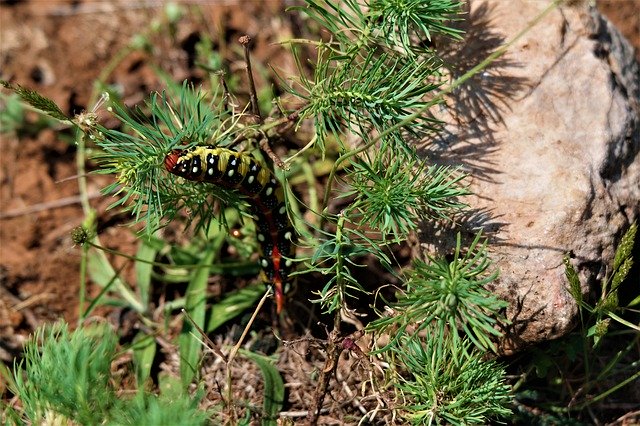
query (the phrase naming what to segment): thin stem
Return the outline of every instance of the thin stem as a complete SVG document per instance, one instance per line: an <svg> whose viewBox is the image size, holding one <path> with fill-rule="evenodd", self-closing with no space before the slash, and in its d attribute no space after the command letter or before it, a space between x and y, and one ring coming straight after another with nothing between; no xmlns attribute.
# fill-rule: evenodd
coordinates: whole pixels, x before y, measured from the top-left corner
<svg viewBox="0 0 640 426"><path fill-rule="evenodd" d="M87 188L87 184L85 164L86 145L85 140L86 135L78 128L76 135L77 149L76 161L77 175L77 179L79 190L79 200L84 212L85 216L88 216L92 210L89 201L89 192Z"/></svg>
<svg viewBox="0 0 640 426"><path fill-rule="evenodd" d="M345 220L345 215L341 213L338 217L338 222L336 228L335 240L338 252L336 254L336 285L338 289L338 293L340 298L340 302L338 306L336 317L334 319L334 331L340 332L340 318L339 314L340 310L343 306L346 308L345 304L345 282L343 273L344 259L342 253L344 245L342 239Z"/></svg>
<svg viewBox="0 0 640 426"><path fill-rule="evenodd" d="M231 95L230 94L228 86L224 77L224 71L218 71L217 74L222 85L223 89L223 106L224 110L228 112L233 114L234 112L231 108L230 110L229 100Z"/></svg>
<svg viewBox="0 0 640 426"><path fill-rule="evenodd" d="M263 296L255 309L242 334L238 341L231 350L227 358L226 369L226 392L227 390L226 400L227 406L231 409L234 414L235 419L235 410L232 403L233 397L232 389L231 366L239 349L247 335L252 325L261 309L268 297L270 297L272 292L269 288Z"/></svg>
<svg viewBox="0 0 640 426"><path fill-rule="evenodd" d="M273 129L281 126L285 126L297 119L298 119L300 110L296 110L288 115L289 116L282 117L276 120L265 123L260 126L260 130L265 133Z"/></svg>
<svg viewBox="0 0 640 426"><path fill-rule="evenodd" d="M186 310L187 309L182 308L181 311L182 313L187 319L190 323L198 332L203 341L208 345L211 350L222 359L225 358L223 353L217 348L213 342L207 335L204 331L193 319Z"/></svg>
<svg viewBox="0 0 640 426"><path fill-rule="evenodd" d="M267 155L273 162L278 168L285 170L288 169L286 165L278 155L274 153L269 143L269 139L266 137L262 137L259 142L259 145L262 151L267 154Z"/></svg>
<svg viewBox="0 0 640 426"><path fill-rule="evenodd" d="M82 253L80 261L80 283L78 309L78 313L77 328L80 328L85 318L85 314L84 309L86 297L86 290L87 268L88 252L89 246L85 244L82 247Z"/></svg>
<svg viewBox="0 0 640 426"><path fill-rule="evenodd" d="M336 246L338 250L336 254L336 284L340 298L340 302L334 314L333 329L328 337L327 352L327 357L324 368L322 369L314 395L314 405L309 412L308 417L309 423L313 425L317 424L324 400L327 393L329 383L337 368L338 360L344 348L342 344L341 331L341 318L340 313L343 305L345 286L343 276L341 272L343 268L342 241L342 235L345 219L344 215L340 215L338 221L336 228Z"/></svg>
<svg viewBox="0 0 640 426"><path fill-rule="evenodd" d="M215 270L221 270L240 269L257 263L255 262L233 262L215 263L206 265L194 264L186 264L177 266L173 264L148 260L139 258L133 255L130 255L114 249L98 245L91 241L89 241L85 244L107 253L117 255L117 256L137 262L160 267L178 267L182 269L195 270L205 268L209 268Z"/></svg>
<svg viewBox="0 0 640 426"><path fill-rule="evenodd" d="M606 391L592 398L576 407L578 409L582 409L589 406L594 403L606 397L612 393L615 392L623 387L639 378L640 378L640 372L636 372L635 374L629 377Z"/></svg>
<svg viewBox="0 0 640 426"><path fill-rule="evenodd" d="M317 180L315 177L314 172L312 167L307 161L301 163L301 170L307 184L307 188L309 199L309 209L314 212L317 212L319 208L317 188L316 189ZM315 214L313 217L317 217Z"/></svg>
<svg viewBox="0 0 640 426"><path fill-rule="evenodd" d="M76 136L77 146L76 165L78 177L79 199L81 205L86 219L94 217L94 212L89 203L89 197L85 170L85 154L86 150L85 139L86 135L77 127ZM83 245L80 263L79 304L78 319L78 327L84 319L84 310L86 294L87 267L88 257L88 245Z"/></svg>
<svg viewBox="0 0 640 426"><path fill-rule="evenodd" d="M251 36L245 35L239 38L239 42L243 45L246 65L245 69L248 77L250 88L250 99L252 107L252 113L259 119L259 123L263 121L259 109L256 90L252 72L250 56L249 48L249 44L251 41Z"/></svg>

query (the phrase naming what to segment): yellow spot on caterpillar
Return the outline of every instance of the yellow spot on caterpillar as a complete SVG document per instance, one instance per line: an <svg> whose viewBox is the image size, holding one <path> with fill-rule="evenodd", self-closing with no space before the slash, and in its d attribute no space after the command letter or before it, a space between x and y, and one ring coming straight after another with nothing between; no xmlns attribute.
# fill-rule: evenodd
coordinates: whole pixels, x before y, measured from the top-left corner
<svg viewBox="0 0 640 426"><path fill-rule="evenodd" d="M267 184L268 183L271 176L271 174L267 168L266 167L262 167L258 174L258 179L259 183L263 186Z"/></svg>
<svg viewBox="0 0 640 426"><path fill-rule="evenodd" d="M275 193L278 203L280 203L284 201L284 192L283 188L279 186L278 188L277 186Z"/></svg>
<svg viewBox="0 0 640 426"><path fill-rule="evenodd" d="M241 161L239 166L238 167L238 171L242 176L246 176L249 172L250 171L251 159L246 155L241 157L240 158Z"/></svg>
<svg viewBox="0 0 640 426"><path fill-rule="evenodd" d="M231 153L227 150L215 149L213 150L214 156L217 152L218 153L219 159L218 168L221 173L224 173L226 170L228 165L230 154Z"/></svg>

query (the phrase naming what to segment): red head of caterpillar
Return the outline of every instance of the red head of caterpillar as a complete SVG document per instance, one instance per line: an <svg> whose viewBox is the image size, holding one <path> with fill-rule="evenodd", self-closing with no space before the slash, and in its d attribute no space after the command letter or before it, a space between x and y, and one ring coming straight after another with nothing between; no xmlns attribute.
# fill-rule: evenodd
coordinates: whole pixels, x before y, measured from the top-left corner
<svg viewBox="0 0 640 426"><path fill-rule="evenodd" d="M201 146L185 150L173 150L164 159L165 168L171 173L189 180L210 183L228 189L235 190L250 199L250 206L256 222L257 238L261 248L260 259L263 280L273 286L278 314L282 311L285 302L284 291L292 265L291 259L294 254L295 231L288 218L283 189L269 169L247 153L241 153L227 149Z"/></svg>
<svg viewBox="0 0 640 426"><path fill-rule="evenodd" d="M165 156L164 163L164 165L167 170L171 172L172 172L175 167L180 156L181 151L175 150Z"/></svg>

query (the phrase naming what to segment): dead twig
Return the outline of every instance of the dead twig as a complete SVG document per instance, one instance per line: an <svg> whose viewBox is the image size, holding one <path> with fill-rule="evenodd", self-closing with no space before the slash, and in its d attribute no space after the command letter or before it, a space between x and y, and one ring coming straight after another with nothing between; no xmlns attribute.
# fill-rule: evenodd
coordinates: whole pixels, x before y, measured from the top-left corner
<svg viewBox="0 0 640 426"><path fill-rule="evenodd" d="M273 162L278 168L285 170L287 169L287 167L283 160L276 154L272 150L269 143L269 139L265 137L260 140L259 145L262 151L267 154L267 155Z"/></svg>
<svg viewBox="0 0 640 426"><path fill-rule="evenodd" d="M259 108L257 97L257 94L253 77L250 58L249 45L252 39L249 35L245 35L240 37L238 41L242 45L244 49L245 61L245 70L247 74L249 82L250 88L250 98L252 109L252 113L258 118L259 122L262 122L262 117L260 113Z"/></svg>
<svg viewBox="0 0 640 426"><path fill-rule="evenodd" d="M80 203L81 199L79 195L67 197L56 200L50 201L8 211L9 212L0 212L0 219L8 219L27 215L49 210L68 206ZM92 199L100 197L102 195L99 191L88 193L88 198Z"/></svg>
<svg viewBox="0 0 640 426"><path fill-rule="evenodd" d="M326 396L331 378L335 374L340 356L344 350L354 351L359 355L364 355L361 349L355 344L355 340L359 339L365 332L359 330L345 337L341 337L340 324L340 314L338 310L334 323L334 329L329 333L327 345L327 356L324 367L321 372L320 377L314 395L313 406L307 417L309 425L316 425Z"/></svg>

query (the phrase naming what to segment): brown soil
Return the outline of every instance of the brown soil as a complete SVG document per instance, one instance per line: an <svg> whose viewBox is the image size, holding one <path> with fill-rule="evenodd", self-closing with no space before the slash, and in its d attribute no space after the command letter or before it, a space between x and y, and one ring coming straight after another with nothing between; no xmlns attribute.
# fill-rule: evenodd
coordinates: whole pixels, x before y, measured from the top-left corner
<svg viewBox="0 0 640 426"><path fill-rule="evenodd" d="M202 14L196 13L196 6L185 6L189 11L172 33L149 34L150 49L127 54L108 75L102 75L107 64L121 52L133 37L147 32L152 22L162 16L160 2L130 2L125 0L109 2L51 0L47 1L5 1L0 4L0 78L34 89L55 101L65 113L72 115L91 108L97 97L94 82L99 79L118 88L127 104L140 103L152 90L161 90L165 86L152 67L157 66L169 72L175 81L204 79L205 75L192 64L194 44L201 33L210 34L218 44L217 48L225 58L241 58L235 40L246 32L255 36L254 61L286 68L293 66L273 42L290 37L295 24L281 12L286 1L239 1L203 2L197 8ZM0 361L9 362L19 353L24 339L40 324L62 318L74 325L78 315L79 266L80 250L71 243L70 230L82 224L85 215L79 201L75 159L76 149L72 132L57 125L36 130L42 123L34 113L27 113L25 122L14 133L2 133L0 167ZM91 207L97 211L102 245L133 255L137 249L136 240L126 225L128 219L106 209L113 200L99 195L99 190L110 183L110 177L91 175L88 179ZM640 1L598 1L599 6L633 43L640 49ZM293 367L285 372L288 383L302 383L314 368L322 368L322 362L305 360L306 347L289 352L287 363ZM340 372L344 383L354 384L352 391L358 395L357 384L363 383L356 359L354 364L343 364ZM298 408L308 405L313 387L291 393L290 399L297 398ZM339 424L346 419L326 417L324 424ZM255 372L244 370L237 372L242 379ZM357 414L361 407L354 404L350 409ZM371 401L366 409L372 409L378 401ZM270 83L258 78L257 86ZM133 4L151 4L134 8ZM342 401L335 399L332 403L341 405ZM100 289L90 288L93 295Z"/></svg>
<svg viewBox="0 0 640 426"><path fill-rule="evenodd" d="M29 113L18 135L3 134L0 172L2 205L0 216L0 266L4 297L0 298L0 322L3 338L28 333L39 323L62 317L73 324L78 315L79 249L73 246L69 236L72 229L82 224L85 216L79 202L74 137L60 125L57 130L35 131L37 115ZM10 5L3 3L0 7L2 78L35 90L55 101L69 117L91 108L98 96L93 87L106 66L127 44L133 36L148 33L150 24L162 16L160 6L134 7L129 1L110 2L26 1ZM266 59L277 66L286 67L286 63L278 60L273 40L287 35L284 20L274 16L285 7L278 1L253 2L238 11L237 2L220 2L228 6L202 6L203 16L191 15L181 21L174 34L151 34L148 38L153 47L150 52L134 52L125 57L106 78L104 82L118 87L126 104L139 103L153 90L162 91L164 84L150 67L158 66L170 72L175 81L202 79L205 75L191 64L195 41L200 33L223 35L219 47L222 52L237 48L235 41L242 33L257 34L254 57L257 63ZM109 183L112 178L90 175L88 179L91 207L97 210L103 245L128 253L135 253L136 242L124 225L128 220L106 209L113 200L99 195L99 190ZM25 323L25 312L33 314L31 323ZM23 304L19 310L12 308L18 300ZM239 56L235 51L225 56ZM258 76L257 84L265 84Z"/></svg>

